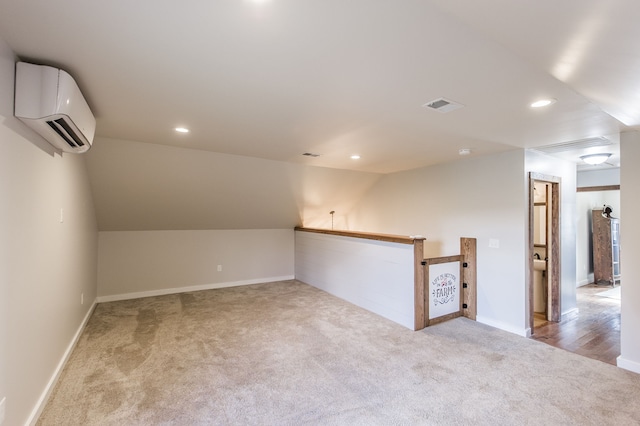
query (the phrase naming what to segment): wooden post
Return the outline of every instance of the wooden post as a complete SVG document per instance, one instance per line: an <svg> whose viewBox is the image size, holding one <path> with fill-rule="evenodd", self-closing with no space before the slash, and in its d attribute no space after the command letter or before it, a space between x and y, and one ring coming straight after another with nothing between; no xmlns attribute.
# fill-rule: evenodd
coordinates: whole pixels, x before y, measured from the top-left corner
<svg viewBox="0 0 640 426"><path fill-rule="evenodd" d="M552 262L547 262L548 268L547 275L551 282L550 290L551 296L551 315L548 315L551 321L557 322L561 321L560 291L561 268L560 259L560 231L559 227L560 221L560 188L558 183L551 184L551 224L553 228L551 234L550 254L547 254Z"/></svg>
<svg viewBox="0 0 640 426"><path fill-rule="evenodd" d="M462 282L467 284L467 288L463 288L463 303L467 305L467 307L463 309L463 315L469 319L476 320L477 304L477 271L476 264L477 260L476 251L477 242L475 238L461 238L460 243L460 254L464 256L464 260L467 264L467 267L462 269L464 270Z"/></svg>
<svg viewBox="0 0 640 426"><path fill-rule="evenodd" d="M414 331L422 329L426 326L424 292L424 267L422 264L424 257L424 238L419 239L414 239Z"/></svg>

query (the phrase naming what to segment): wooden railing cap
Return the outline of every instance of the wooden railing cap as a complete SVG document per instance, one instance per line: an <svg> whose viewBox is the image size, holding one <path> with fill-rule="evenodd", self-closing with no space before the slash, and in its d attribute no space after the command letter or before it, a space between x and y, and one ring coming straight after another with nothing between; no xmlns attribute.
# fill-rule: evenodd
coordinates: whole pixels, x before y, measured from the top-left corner
<svg viewBox="0 0 640 426"><path fill-rule="evenodd" d="M334 230L315 228L307 228L299 226L295 227L296 232L297 231L309 232L322 234L342 236L374 240L407 244L413 244L417 241L424 241L426 238L420 235L409 236L364 232L356 231Z"/></svg>

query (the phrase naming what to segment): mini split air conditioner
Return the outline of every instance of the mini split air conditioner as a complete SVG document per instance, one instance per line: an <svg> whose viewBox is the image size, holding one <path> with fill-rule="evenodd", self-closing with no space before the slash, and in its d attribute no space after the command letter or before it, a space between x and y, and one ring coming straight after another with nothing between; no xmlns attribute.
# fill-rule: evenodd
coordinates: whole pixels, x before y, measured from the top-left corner
<svg viewBox="0 0 640 426"><path fill-rule="evenodd" d="M96 121L87 103L74 80L69 74L62 70L48 66L38 65L22 62L17 62L16 67L15 104L14 115L42 136L55 147L65 152L80 153L86 152L91 146L94 137Z"/></svg>

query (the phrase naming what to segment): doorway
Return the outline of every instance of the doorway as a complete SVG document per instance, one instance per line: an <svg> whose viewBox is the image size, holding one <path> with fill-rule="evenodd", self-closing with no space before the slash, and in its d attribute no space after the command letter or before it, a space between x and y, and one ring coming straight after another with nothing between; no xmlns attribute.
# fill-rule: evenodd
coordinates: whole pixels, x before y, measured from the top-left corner
<svg viewBox="0 0 640 426"><path fill-rule="evenodd" d="M529 328L532 334L535 334L535 319L537 315L544 321L559 322L561 317L560 302L560 229L559 225L560 215L560 178L553 176L530 172L529 177L529 248L528 252L529 266L529 289L528 293L529 303Z"/></svg>

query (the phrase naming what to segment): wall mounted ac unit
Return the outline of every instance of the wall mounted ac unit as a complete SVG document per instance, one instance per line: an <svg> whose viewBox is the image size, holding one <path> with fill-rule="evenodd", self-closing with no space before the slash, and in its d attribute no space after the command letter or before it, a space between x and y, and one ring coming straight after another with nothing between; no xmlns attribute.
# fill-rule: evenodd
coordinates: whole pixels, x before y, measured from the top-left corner
<svg viewBox="0 0 640 426"><path fill-rule="evenodd" d="M17 62L16 67L15 104L15 116L32 128L54 146L66 152L80 153L86 152L91 146L94 137L96 121L87 103L74 80L69 74L62 70L48 66L38 65L22 62Z"/></svg>

